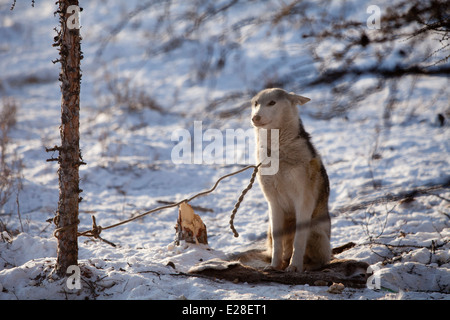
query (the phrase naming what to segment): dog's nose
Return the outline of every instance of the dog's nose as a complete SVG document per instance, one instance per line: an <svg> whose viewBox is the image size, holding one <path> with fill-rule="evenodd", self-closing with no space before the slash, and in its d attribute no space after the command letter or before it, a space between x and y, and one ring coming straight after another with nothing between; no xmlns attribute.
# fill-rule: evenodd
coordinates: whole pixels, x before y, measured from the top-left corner
<svg viewBox="0 0 450 320"><path fill-rule="evenodd" d="M261 116L257 115L255 115L254 117L253 115L252 121L255 122L260 121L261 120Z"/></svg>

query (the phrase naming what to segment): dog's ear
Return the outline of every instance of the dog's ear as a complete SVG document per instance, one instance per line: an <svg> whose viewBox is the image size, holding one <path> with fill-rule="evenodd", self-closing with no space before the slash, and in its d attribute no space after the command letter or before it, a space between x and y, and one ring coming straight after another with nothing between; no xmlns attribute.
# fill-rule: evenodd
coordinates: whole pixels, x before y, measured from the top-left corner
<svg viewBox="0 0 450 320"><path fill-rule="evenodd" d="M312 99L290 92L292 93L289 93L289 99L296 105L302 105L306 103Z"/></svg>

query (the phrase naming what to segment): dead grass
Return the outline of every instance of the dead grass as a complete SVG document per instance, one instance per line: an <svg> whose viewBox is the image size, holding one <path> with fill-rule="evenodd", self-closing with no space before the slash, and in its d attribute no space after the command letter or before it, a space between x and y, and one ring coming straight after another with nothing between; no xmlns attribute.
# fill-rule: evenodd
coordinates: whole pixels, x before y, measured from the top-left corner
<svg viewBox="0 0 450 320"><path fill-rule="evenodd" d="M8 200L12 193L13 177L12 166L7 160L8 145L10 141L9 134L11 128L15 125L16 121L16 117L17 107L15 101L12 99L4 99L1 106L0 111L0 211Z"/></svg>
<svg viewBox="0 0 450 320"><path fill-rule="evenodd" d="M137 112L146 109L154 110L160 113L165 114L166 112L149 94L142 89L133 84L130 78L120 80L114 76L107 74L106 79L107 88L112 97L112 104L118 106L123 107L127 110L131 112Z"/></svg>
<svg viewBox="0 0 450 320"><path fill-rule="evenodd" d="M16 125L17 106L16 101L12 98L4 98L0 106L0 233L5 231L12 235L18 234L18 230L9 230L5 222L3 221L4 217L9 217L10 220L14 212L4 212L3 207L10 201L16 189L15 202L17 206L17 212L21 227L22 225L19 203L19 193L21 186L21 173L22 165L20 160L18 161L16 156L12 150L10 150L10 131Z"/></svg>

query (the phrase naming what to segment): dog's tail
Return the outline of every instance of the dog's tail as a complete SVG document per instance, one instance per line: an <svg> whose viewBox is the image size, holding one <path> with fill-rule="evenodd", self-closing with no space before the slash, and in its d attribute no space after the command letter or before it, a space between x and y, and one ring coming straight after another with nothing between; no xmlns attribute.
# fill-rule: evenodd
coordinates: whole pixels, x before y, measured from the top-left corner
<svg viewBox="0 0 450 320"><path fill-rule="evenodd" d="M230 259L234 261L238 261L245 265L250 266L256 268L263 268L267 266L271 261L271 257L270 252L266 249L251 249L244 252L235 254L230 256Z"/></svg>

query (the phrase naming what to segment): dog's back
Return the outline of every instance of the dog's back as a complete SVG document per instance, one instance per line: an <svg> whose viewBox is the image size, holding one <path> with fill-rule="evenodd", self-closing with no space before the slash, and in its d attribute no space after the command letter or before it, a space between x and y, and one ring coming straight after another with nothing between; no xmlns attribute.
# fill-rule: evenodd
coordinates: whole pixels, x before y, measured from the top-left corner
<svg viewBox="0 0 450 320"><path fill-rule="evenodd" d="M257 143L257 161L261 163L259 148L272 145L266 141L259 141L259 130L279 129L279 165L277 173L269 175L258 174L259 181L270 208L270 224L272 228L268 233L268 248L279 252L272 252L272 266L278 269L285 268L290 261L290 270L304 269L315 269L329 262L331 254L330 245L330 219L328 210L329 184L327 173L319 155L312 143L310 136L305 130L301 120L298 116L296 105L306 103L310 99L289 93L281 89L268 89L262 91L252 99L252 121L255 128ZM295 257L295 252L301 253L301 258Z"/></svg>

